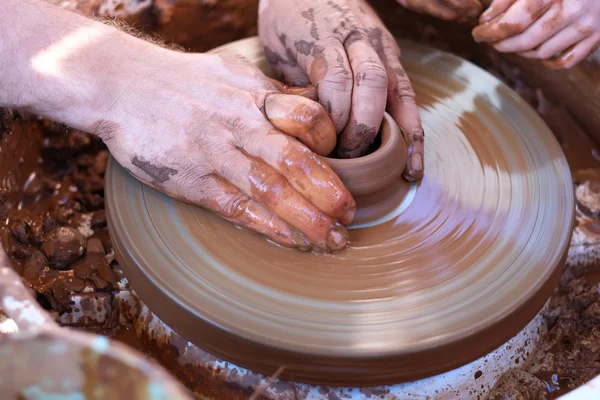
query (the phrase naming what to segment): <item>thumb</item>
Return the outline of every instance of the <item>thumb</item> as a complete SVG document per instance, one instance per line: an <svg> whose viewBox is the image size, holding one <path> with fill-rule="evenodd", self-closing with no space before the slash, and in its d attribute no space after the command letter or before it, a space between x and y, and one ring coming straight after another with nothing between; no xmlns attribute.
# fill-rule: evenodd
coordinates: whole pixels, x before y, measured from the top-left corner
<svg viewBox="0 0 600 400"><path fill-rule="evenodd" d="M336 130L328 115L321 105L304 97L296 95L275 94L268 97L265 101L265 112L267 117L273 126L282 132L297 139L313 151L322 156L327 156L332 152L336 145L337 139Z"/></svg>

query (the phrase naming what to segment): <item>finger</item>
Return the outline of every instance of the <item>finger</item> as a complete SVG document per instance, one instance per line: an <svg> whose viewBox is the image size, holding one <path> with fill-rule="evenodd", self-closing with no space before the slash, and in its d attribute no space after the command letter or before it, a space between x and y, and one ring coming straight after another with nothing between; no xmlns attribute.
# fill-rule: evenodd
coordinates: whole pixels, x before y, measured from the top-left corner
<svg viewBox="0 0 600 400"><path fill-rule="evenodd" d="M479 22L482 24L486 23L490 21L499 15L507 11L511 5L515 3L518 0L494 0L490 5L486 11L481 15Z"/></svg>
<svg viewBox="0 0 600 400"><path fill-rule="evenodd" d="M432 1L419 1L415 2L410 0L399 0L400 4L407 8L417 12L433 16L433 17L444 20L457 20L460 16L456 11L446 7L437 2L436 0Z"/></svg>
<svg viewBox="0 0 600 400"><path fill-rule="evenodd" d="M351 69L344 49L341 43L335 39L314 43L301 41L297 43L298 57L305 66L312 84L317 86L319 100L332 120L337 132L341 132L348 122L350 112L353 82Z"/></svg>
<svg viewBox="0 0 600 400"><path fill-rule="evenodd" d="M457 11L461 18L465 19L469 19L477 17L481 12L482 6L479 0L438 0L438 2L445 6L449 8Z"/></svg>
<svg viewBox="0 0 600 400"><path fill-rule="evenodd" d="M322 156L328 156L334 149L337 141L337 137L335 129L328 115L320 104L299 96L277 94L269 96L265 102L265 112L272 125L284 133L294 137L307 146L316 153Z"/></svg>
<svg viewBox="0 0 600 400"><path fill-rule="evenodd" d="M572 25L563 29L541 45L535 50L520 53L523 57L530 58L547 59L552 58L563 52L563 51L584 39L588 35L584 35L579 29Z"/></svg>
<svg viewBox="0 0 600 400"><path fill-rule="evenodd" d="M524 1L520 1L515 3L504 13L498 16L492 20L475 28L472 32L476 42L481 42L494 43L517 35L523 32L535 21L546 12L548 8L552 5L551 0L539 0L534 2Z"/></svg>
<svg viewBox="0 0 600 400"><path fill-rule="evenodd" d="M345 225L351 224L356 210L356 203L337 175L318 157L301 144L281 133L265 127L264 132L270 132L248 140L243 146L247 153L262 160L286 178L293 188L312 204L327 215L340 221Z"/></svg>
<svg viewBox="0 0 600 400"><path fill-rule="evenodd" d="M548 67L554 69L565 69L573 67L592 53L600 46L600 32L590 36L573 46L562 54L559 58L545 61L544 64Z"/></svg>
<svg viewBox="0 0 600 400"><path fill-rule="evenodd" d="M236 149L231 151L225 156L220 158L221 162L217 162L217 171L224 180L234 185L243 193L304 234L315 246L325 250L339 250L346 246L348 239L348 232L343 226L324 214L311 204L291 186L284 176L280 174L260 160L252 159Z"/></svg>
<svg viewBox="0 0 600 400"><path fill-rule="evenodd" d="M242 193L235 187L215 176L208 176L204 181L202 194L204 198L199 201L199 205L206 209L215 213L224 219L237 225L265 236L270 240L283 246L307 251L312 247L309 241L304 235L251 199Z"/></svg>
<svg viewBox="0 0 600 400"><path fill-rule="evenodd" d="M409 79L402 66L399 57L400 51L393 42L386 46L386 68L388 75L388 111L399 126L404 136L409 154L403 174L405 179L411 181L422 179L424 172L424 133L413 89Z"/></svg>
<svg viewBox="0 0 600 400"><path fill-rule="evenodd" d="M541 44L549 39L562 29L568 24L568 20L562 16L563 7L561 5L551 7L537 20L527 29L523 33L494 44L493 46L497 51L504 52L521 52L528 51L537 47Z"/></svg>
<svg viewBox="0 0 600 400"><path fill-rule="evenodd" d="M287 46L287 42L283 43L283 41L279 39L275 39L271 41L269 46L264 45L264 50L265 56L277 76L281 79L295 86L300 87L307 86L310 82L308 76L295 59L295 56L291 52Z"/></svg>
<svg viewBox="0 0 600 400"><path fill-rule="evenodd" d="M314 85L310 85L306 87L300 87L290 86L276 79L268 78L269 81L276 87L279 92L283 94L296 95L304 97L314 101L318 101L318 94L317 89Z"/></svg>
<svg viewBox="0 0 600 400"><path fill-rule="evenodd" d="M354 85L352 93L352 101L350 117L350 121L340 137L337 152L341 158L354 158L363 155L374 140L379 130L387 102L387 76L386 71L377 53L362 31L354 30L349 35L344 43L354 75ZM382 30L373 30L372 40L381 44Z"/></svg>

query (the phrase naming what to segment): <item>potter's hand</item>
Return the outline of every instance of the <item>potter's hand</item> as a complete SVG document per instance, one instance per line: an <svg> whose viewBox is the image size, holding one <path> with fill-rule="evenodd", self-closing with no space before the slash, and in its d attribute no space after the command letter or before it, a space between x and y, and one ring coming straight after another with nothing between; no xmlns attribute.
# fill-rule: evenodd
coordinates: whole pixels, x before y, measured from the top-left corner
<svg viewBox="0 0 600 400"><path fill-rule="evenodd" d="M138 81L138 91L119 101L119 115L129 119L120 134L105 141L116 159L142 181L170 195L204 207L230 221L263 234L282 245L309 249L312 243L322 249L338 250L347 244L347 230L337 222L350 223L353 217L355 206L351 196L333 172L316 155L291 136L296 137L323 155L329 153L335 145L335 130L328 116L319 104L300 96L280 94L261 72L243 58L171 53L162 57L172 57L173 67L163 74L159 72L148 81ZM169 71L179 71L173 80ZM143 100L145 104L143 111L138 108Z"/></svg>
<svg viewBox="0 0 600 400"><path fill-rule="evenodd" d="M600 2L592 0L494 0L490 7L481 17L479 26L472 31L476 41L492 43L499 52L516 52L525 57L542 59L546 65L552 68L570 68L592 53L600 44Z"/></svg>
<svg viewBox="0 0 600 400"><path fill-rule="evenodd" d="M289 82L301 86L311 83L317 85L319 101L330 114L337 130L341 134L336 151L340 157L350 158L362 155L377 135L386 107L392 116L403 129L410 155L403 175L409 179L420 179L423 174L423 131L411 84L399 61L400 51L394 39L374 12L364 0L307 0L303 1L287 0L261 0L259 6L259 31L269 63Z"/></svg>
<svg viewBox="0 0 600 400"><path fill-rule="evenodd" d="M313 153L302 142L324 155L335 147L336 133L330 119L319 104L301 96L281 94L265 76L245 59L212 55L180 53L162 48L123 33L113 28L58 9L43 2L24 0L5 0L9 6L0 3L0 26L12 25L7 39L0 40L0 60L11 59L11 63L0 63L0 106L27 107L34 112L84 131L95 133L103 139L116 159L138 179L169 195L206 208L232 222L260 233L285 246L304 248L312 246L333 250L343 248L347 242L347 230L339 223L348 224L353 218L356 204L337 176ZM38 32L29 36L24 30Z"/></svg>
<svg viewBox="0 0 600 400"><path fill-rule="evenodd" d="M440 19L452 21L462 21L471 20L481 15L482 7L480 0L396 0L404 7L420 13L427 14Z"/></svg>

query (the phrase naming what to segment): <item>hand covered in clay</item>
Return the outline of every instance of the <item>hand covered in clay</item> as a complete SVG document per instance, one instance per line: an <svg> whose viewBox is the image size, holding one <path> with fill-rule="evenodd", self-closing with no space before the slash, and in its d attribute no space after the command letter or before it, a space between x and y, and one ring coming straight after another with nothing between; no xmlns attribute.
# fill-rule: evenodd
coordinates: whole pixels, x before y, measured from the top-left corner
<svg viewBox="0 0 600 400"><path fill-rule="evenodd" d="M0 3L0 26L15 25L0 41L0 59L8 59L12 53L11 63L0 63L0 106L21 108L101 137L119 163L140 180L171 196L203 207L238 225L260 233L284 246L308 249L315 247L330 250L342 249L347 243L347 231L342 224L349 224L353 219L356 206L351 195L336 175L310 148L320 155L330 154L336 144L336 131L329 117L321 105L306 97L316 97L312 88L297 90L271 81L247 60L241 57L182 53L164 48L124 33L114 28L35 0L6 0Z"/></svg>
<svg viewBox="0 0 600 400"><path fill-rule="evenodd" d="M177 75L158 72L119 101L118 114L123 118L118 134L110 135L105 141L115 158L138 179L169 195L203 207L238 225L255 231L284 246L308 249L314 246L328 250L338 250L347 244L348 233L342 225L352 222L355 209L354 201L337 176L307 146L324 156L332 151L336 142L336 132L327 114L319 104L301 96L282 94L258 69L241 57L210 55L170 53L173 64L169 71L177 71ZM280 90L294 91L281 86Z"/></svg>
<svg viewBox="0 0 600 400"><path fill-rule="evenodd" d="M481 15L482 7L480 0L397 0L403 7L423 14L427 14L440 19L452 21L462 21L471 20Z"/></svg>
<svg viewBox="0 0 600 400"><path fill-rule="evenodd" d="M494 0L487 11L480 17L480 25L473 30L475 41L491 43L495 49L501 52L515 52L525 57L540 59L550 68L571 68L585 58L600 45L600 2L596 0Z"/></svg>
<svg viewBox="0 0 600 400"><path fill-rule="evenodd" d="M421 179L423 172L424 135L413 90L399 59L400 50L396 42L372 9L364 0L261 0L259 4L259 33L265 47L266 56L273 67L286 81L298 86L317 85L319 101L330 115L337 131L340 135L336 151L337 155L344 158L352 158L362 156L377 135L386 108L402 129L410 154L403 174L408 180Z"/></svg>

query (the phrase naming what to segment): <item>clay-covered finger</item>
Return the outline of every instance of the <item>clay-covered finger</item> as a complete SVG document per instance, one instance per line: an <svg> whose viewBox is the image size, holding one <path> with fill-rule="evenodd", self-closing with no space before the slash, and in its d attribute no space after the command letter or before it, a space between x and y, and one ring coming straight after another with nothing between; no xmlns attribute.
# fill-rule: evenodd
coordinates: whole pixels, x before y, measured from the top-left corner
<svg viewBox="0 0 600 400"><path fill-rule="evenodd" d="M499 15L507 11L509 7L513 4L519 0L494 0L481 16L479 20L480 23L483 24L490 21Z"/></svg>
<svg viewBox="0 0 600 400"><path fill-rule="evenodd" d="M339 250L346 246L348 239L348 232L342 225L319 210L295 190L285 177L259 159L247 156L237 149L233 149L221 157L216 166L221 178L238 188L244 194L304 234L314 246L326 250Z"/></svg>
<svg viewBox="0 0 600 400"><path fill-rule="evenodd" d="M281 94L276 94L268 97L265 103L265 112L272 125L284 133L294 137L307 146L316 153L322 156L327 156L334 150L337 140L337 135L334 127L328 115L321 105L304 97Z"/></svg>
<svg viewBox="0 0 600 400"><path fill-rule="evenodd" d="M317 86L319 101L329 115L338 133L342 131L348 122L351 104L353 77L343 44L334 39L317 42L306 42L301 40L297 42L298 57L304 64L312 84Z"/></svg>
<svg viewBox="0 0 600 400"><path fill-rule="evenodd" d="M548 68L557 69L565 69L572 68L600 47L600 33L598 33L588 37L565 51L559 58L542 61Z"/></svg>
<svg viewBox="0 0 600 400"><path fill-rule="evenodd" d="M268 78L271 83L276 87L279 92L283 94L296 95L304 97L314 101L318 101L318 94L316 86L310 85L303 87L290 86L276 79Z"/></svg>
<svg viewBox="0 0 600 400"><path fill-rule="evenodd" d="M515 36L524 32L527 28L550 8L551 4L551 0L540 0L535 2L523 1L519 1L513 4L506 12L487 22L476 27L472 32L474 38L476 42L481 42L494 43Z"/></svg>
<svg viewBox="0 0 600 400"><path fill-rule="evenodd" d="M497 42L493 46L498 52L523 52L531 50L539 46L564 28L569 23L566 19L561 17L562 10L562 6L552 6L544 14L522 33L513 37Z"/></svg>
<svg viewBox="0 0 600 400"><path fill-rule="evenodd" d="M444 5L449 8L457 11L461 17L466 18L474 18L478 16L481 12L482 6L479 0L436 0L440 3Z"/></svg>
<svg viewBox="0 0 600 400"><path fill-rule="evenodd" d="M200 206L239 226L263 235L272 241L283 246L303 250L310 250L312 246L307 238L297 230L228 183L215 176L207 176L203 190L204 198L198 201Z"/></svg>
<svg viewBox="0 0 600 400"><path fill-rule="evenodd" d="M386 69L388 73L388 111L399 126L406 142L409 155L407 161L403 174L404 178L409 181L419 180L423 178L424 172L424 132L416 101L415 93L410 82L409 78L401 65L398 53L393 51L393 47L389 46L387 51L386 60Z"/></svg>
<svg viewBox="0 0 600 400"><path fill-rule="evenodd" d="M414 11L425 14L430 15L436 18L444 20L457 20L460 16L456 11L450 8L444 6L435 0L433 1L425 1L403 0L399 0L399 3L405 7Z"/></svg>
<svg viewBox="0 0 600 400"><path fill-rule="evenodd" d="M340 138L336 152L341 158L356 158L364 154L377 135L383 118L387 100L387 76L385 68L376 51L368 40L365 33L355 29L345 41L345 46L354 75L354 85L352 93L352 101L350 119ZM383 32L372 32L372 41L377 42L376 35L383 35Z"/></svg>
<svg viewBox="0 0 600 400"><path fill-rule="evenodd" d="M262 160L285 177L294 189L325 214L347 225L352 222L356 209L356 204L350 193L343 184L339 178L327 164L303 145L281 133L269 131L269 127L264 127L265 134L248 141L243 147L247 153Z"/></svg>
<svg viewBox="0 0 600 400"><path fill-rule="evenodd" d="M534 50L520 53L523 56L527 58L537 58L543 60L553 58L559 54L565 52L567 49L585 39L587 35L575 26L570 25L557 33Z"/></svg>

